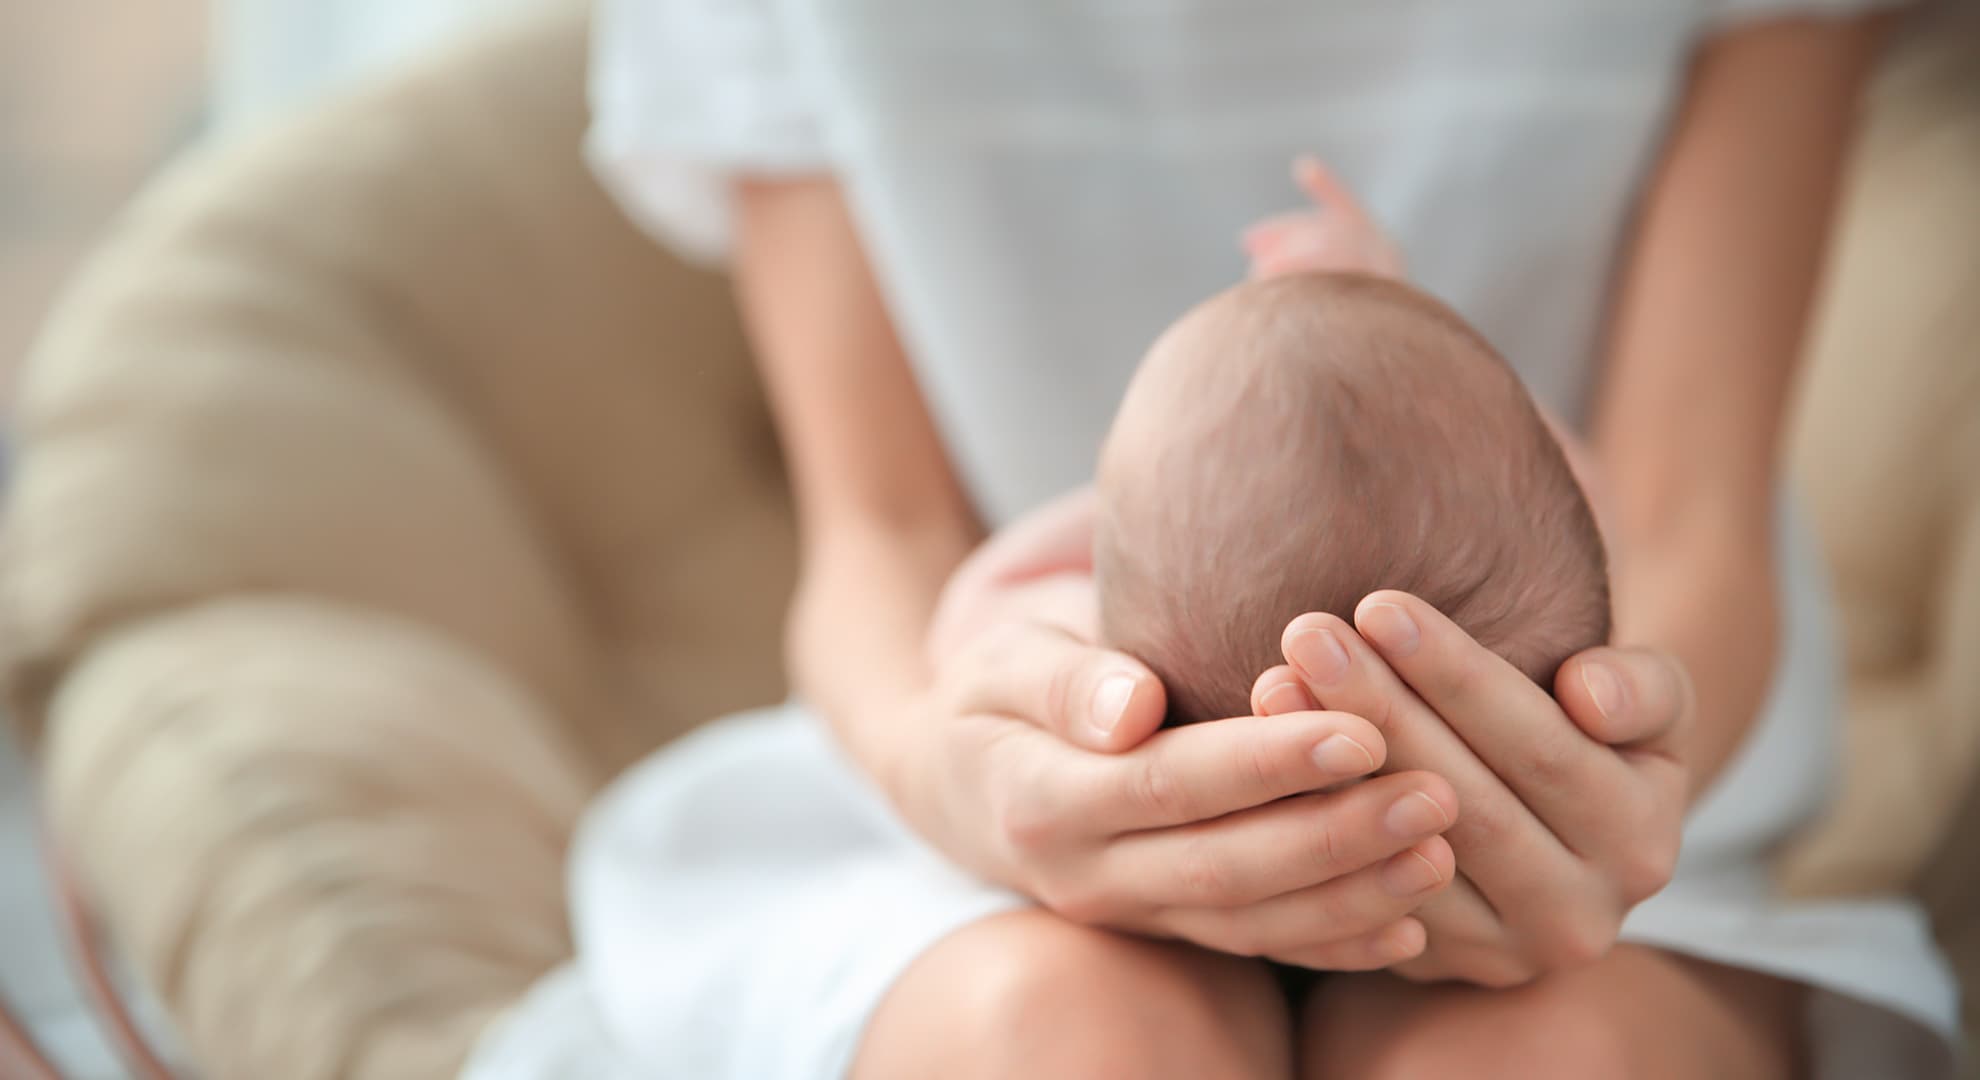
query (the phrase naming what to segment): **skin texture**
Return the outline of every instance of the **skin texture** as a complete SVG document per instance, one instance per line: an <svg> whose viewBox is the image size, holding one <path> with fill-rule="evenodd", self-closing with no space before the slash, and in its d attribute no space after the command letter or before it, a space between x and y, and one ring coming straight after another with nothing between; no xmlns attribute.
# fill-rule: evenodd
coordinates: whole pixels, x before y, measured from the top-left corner
<svg viewBox="0 0 1980 1080"><path fill-rule="evenodd" d="M1748 1076L1788 1075L1796 990L1763 979L1608 945L1623 914L1665 873L1687 797L1738 742L1767 676L1773 621L1767 516L1775 438L1853 99L1876 37L1866 22L1755 25L1704 47L1626 265L1593 443L1616 509L1620 647L1588 651L1562 668L1553 700L1405 595L1374 596L1330 632L1352 661L1344 672L1316 662L1318 638L1287 634L1292 663L1264 672L1256 692L1264 715L1157 734L1163 690L1133 659L1098 648L1078 631L1093 603L1075 584L1008 573L1082 527L1073 513L975 573L980 626L935 650L923 639L947 578L979 536L918 400L837 192L827 179L743 185L738 274L799 490L807 569L789 634L795 680L914 826L963 866L1029 892L1066 919L1337 967L1393 966L1397 974L1340 979L1340 1001L1380 994L1386 1024L1328 1024L1327 1006L1304 1018L1311 1075L1338 1061L1367 1063L1355 1076L1406 1076L1433 1051L1468 1064L1465 1075L1688 1075L1687 1065L1738 1062ZM1436 888L1390 909L1414 913L1371 926L1327 922L1346 906L1282 923L1268 916L1276 901L1327 884L1345 890L1385 857L1454 852L1468 890ZM887 1022L903 999L889 998L862 1048L860 1076L906 1075L888 1062L944 1062L978 1048L943 1025L968 1021L969 1001L907 1025ZM1274 799L1341 779L1310 756L1327 735L1346 735L1404 789L1387 804L1324 795L1297 814L1273 814ZM1230 1047L1229 1075L1285 1075L1214 1011L1177 1050ZM1312 881L1261 901L1247 867L1303 862ZM1141 954L1119 970L1096 945L1097 1003L1146 978ZM1428 839L1385 833L1384 815L1425 798L1437 806ZM1312 856L1348 835L1387 836L1356 868ZM1044 946L1011 954L1050 958L1072 932L1112 940L1111 930L1046 922ZM902 987L943 985L946 947L920 960ZM1091 1012L1064 1007L1062 1036L1032 1048L1073 1047ZM1053 1075L1058 1063L1028 1058L1026 1075ZM1435 987L1405 981L1441 977L1476 985ZM1667 438L1682 416L1686 446ZM1696 1059L1668 1061L1685 1043Z"/></svg>

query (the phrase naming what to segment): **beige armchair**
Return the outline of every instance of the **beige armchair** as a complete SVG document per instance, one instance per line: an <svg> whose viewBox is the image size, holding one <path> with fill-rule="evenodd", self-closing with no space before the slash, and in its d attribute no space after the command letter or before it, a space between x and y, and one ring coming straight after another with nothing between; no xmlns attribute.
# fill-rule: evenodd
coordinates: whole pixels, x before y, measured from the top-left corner
<svg viewBox="0 0 1980 1080"><path fill-rule="evenodd" d="M583 20L568 11L477 41L365 95L182 164L136 203L56 311L27 365L16 425L19 465L0 538L0 640L12 710L38 747L54 826L122 946L167 1004L195 1058L214 1079L448 1076L484 1025L567 951L560 864L573 819L603 779L695 721L779 694L779 616L792 580L791 524L772 436L722 280L678 265L618 216L581 167ZM1905 770L1931 765L1926 802L1899 816L1916 842L1894 860L1865 863L1866 840L1893 777L1859 769L1840 817L1803 849L1797 871L1812 888L1909 880L1969 786L1980 688L1971 677L1980 604L1980 408L1971 361L1976 244L1949 236L1943 208L1980 183L1971 111L1930 121L1965 139L1952 173L1924 147L1871 142L1828 314L1800 455L1815 463L1853 617L1904 591L1855 653L1864 716L1903 738ZM1955 281L1890 290L1850 268L1893 242L1925 244ZM1970 63L1960 79L1885 88L1878 127L1922 122L1936 94L1974 92ZM1940 881L1950 932L1971 941L1980 906L1970 876ZM1905 413L1915 399L1933 403L1929 429L1966 441L1960 468ZM1874 204L1896 183L1934 235L1909 236L1911 218ZM1966 336L1911 331L1912 319L1965 320ZM1893 526L1852 547L1863 505ZM1883 477L1936 477L1896 491Z"/></svg>

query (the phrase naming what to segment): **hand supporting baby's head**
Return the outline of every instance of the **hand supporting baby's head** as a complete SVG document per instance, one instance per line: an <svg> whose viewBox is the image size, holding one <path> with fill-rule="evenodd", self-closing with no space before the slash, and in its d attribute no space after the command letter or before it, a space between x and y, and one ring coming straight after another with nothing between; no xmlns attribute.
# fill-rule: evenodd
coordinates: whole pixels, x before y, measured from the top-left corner
<svg viewBox="0 0 1980 1080"><path fill-rule="evenodd" d="M1279 633L1299 613L1324 610L1347 618L1366 593L1392 587L1422 598L1545 687L1567 656L1608 639L1610 614L1605 554L1590 509L1557 443L1514 373L1475 332L1442 305L1405 285L1365 276L1305 273L1242 284L1190 311L1154 345L1128 391L1102 454L1094 557L1105 641L1147 662L1168 688L1172 722L1244 715L1253 679L1279 661Z"/></svg>

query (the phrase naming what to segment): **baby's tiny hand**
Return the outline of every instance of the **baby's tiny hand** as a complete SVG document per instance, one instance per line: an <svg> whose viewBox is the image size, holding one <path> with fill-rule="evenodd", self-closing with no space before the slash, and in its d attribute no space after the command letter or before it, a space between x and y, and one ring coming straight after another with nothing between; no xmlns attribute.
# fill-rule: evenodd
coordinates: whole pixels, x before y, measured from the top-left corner
<svg viewBox="0 0 1980 1080"><path fill-rule="evenodd" d="M1302 271L1347 271L1365 273L1401 280L1405 272L1399 252L1365 209L1325 166L1309 155L1295 161L1292 176L1314 205L1313 209L1279 215L1253 225L1243 233L1242 244L1251 260L1250 276L1255 279Z"/></svg>

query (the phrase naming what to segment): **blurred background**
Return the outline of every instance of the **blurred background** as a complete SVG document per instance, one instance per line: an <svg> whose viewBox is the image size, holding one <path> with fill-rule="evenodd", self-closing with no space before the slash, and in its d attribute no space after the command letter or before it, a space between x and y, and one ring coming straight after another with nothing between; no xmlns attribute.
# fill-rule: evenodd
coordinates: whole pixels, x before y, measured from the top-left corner
<svg viewBox="0 0 1980 1080"><path fill-rule="evenodd" d="M0 406L12 400L15 371L46 307L103 226L149 173L200 130L207 117L208 60L212 31L206 0L153 0L138 5L100 0L0 0L0 396ZM0 724L0 959L0 991L42 1041L82 1078L123 1075L97 1035L68 975L38 860L28 771L14 744L12 725Z"/></svg>
<svg viewBox="0 0 1980 1080"><path fill-rule="evenodd" d="M15 370L50 302L124 202L177 152L203 138L222 138L415 54L478 21L495 19L534 0L144 0L0 0L0 409L12 400ZM0 993L79 1080L125 1076L89 1017L68 972L35 845L30 778L9 726L0 722Z"/></svg>

